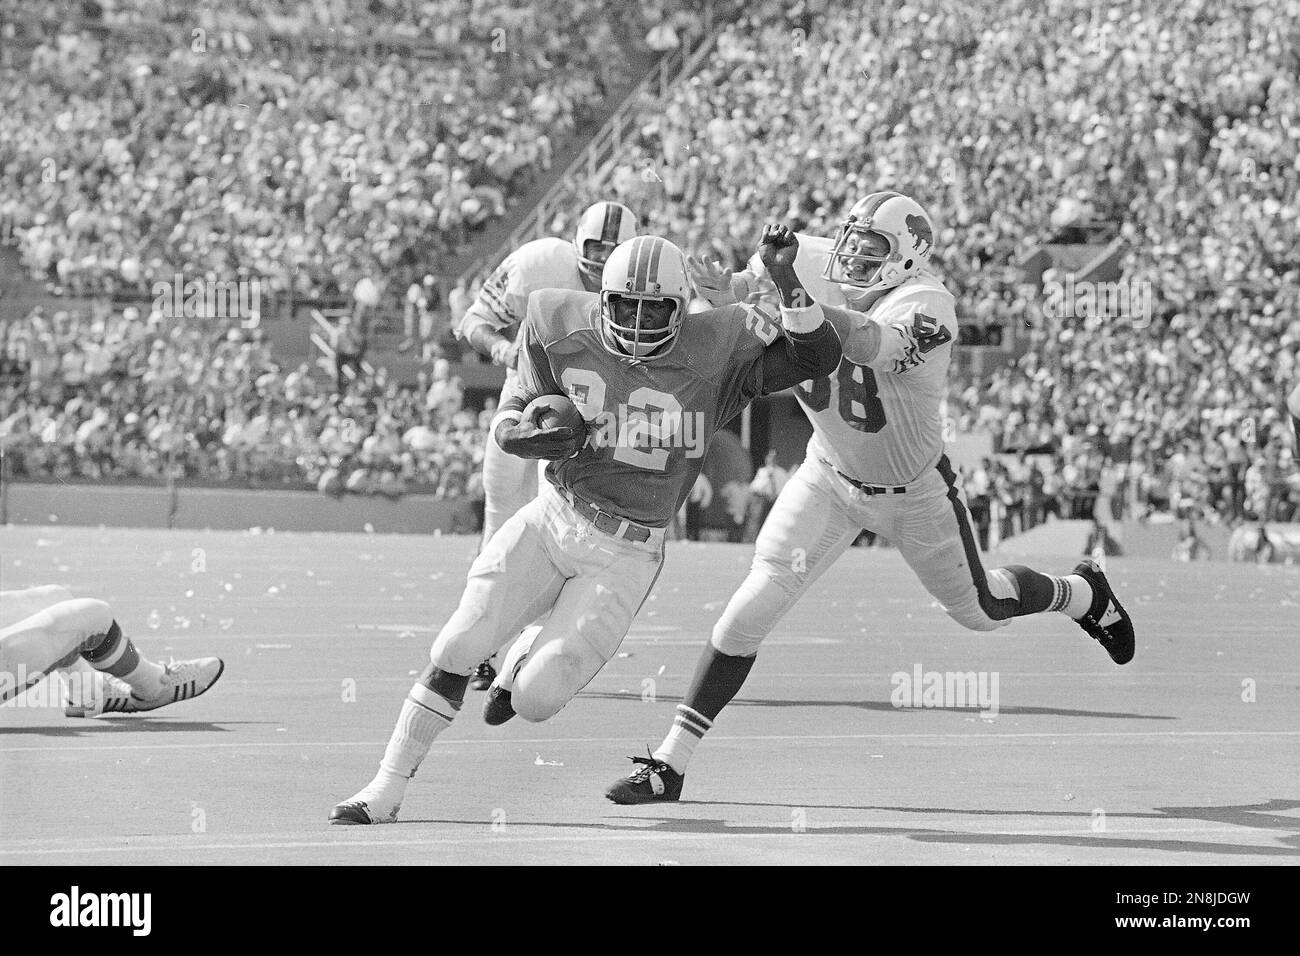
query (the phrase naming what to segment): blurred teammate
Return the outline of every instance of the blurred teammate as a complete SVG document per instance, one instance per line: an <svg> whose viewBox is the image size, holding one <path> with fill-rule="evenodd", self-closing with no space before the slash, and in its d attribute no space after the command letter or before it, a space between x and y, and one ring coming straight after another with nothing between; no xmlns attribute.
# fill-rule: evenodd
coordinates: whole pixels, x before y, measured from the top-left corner
<svg viewBox="0 0 1300 956"><path fill-rule="evenodd" d="M148 711L203 694L218 680L225 666L221 660L209 657L161 665L144 658L114 620L108 604L98 600L74 598L66 588L51 585L12 591L0 591L0 703L16 696L56 668L69 668L70 697L64 713L76 717Z"/></svg>
<svg viewBox="0 0 1300 956"><path fill-rule="evenodd" d="M648 757L631 758L640 766L606 791L617 804L678 799L688 760L720 711L739 691L755 660L761 642L811 584L866 530L886 537L953 619L971 630L993 630L1020 616L1056 610L1073 619L1121 665L1134 655L1132 624L1097 565L1085 560L1066 576L1054 576L1017 565L984 571L962 492L943 448L941 410L957 325L953 297L929 267L933 238L932 222L918 203L895 192L879 192L856 202L833 241L803 242L796 270L819 301L842 299L849 308L825 310L844 342L843 359L833 374L801 383L796 394L814 428L803 464L781 492L757 540L751 570L716 625L664 743ZM727 279L712 269L697 280L718 301L759 289L757 269Z"/></svg>
<svg viewBox="0 0 1300 956"><path fill-rule="evenodd" d="M603 265L616 247L636 235L638 225L635 215L625 205L601 200L586 209L579 219L572 241L553 237L540 238L524 244L504 259L484 283L480 293L461 319L457 334L481 354L507 369L498 407L503 407L519 390L515 367L518 353L517 334L532 292L550 289L599 292ZM504 453L493 436L489 435L484 454L482 478L485 502L482 540L485 544L503 523L537 494L539 467L532 461ZM495 674L490 662L482 662L470 687L485 690Z"/></svg>
<svg viewBox="0 0 1300 956"><path fill-rule="evenodd" d="M410 691L374 780L335 809L329 819L345 825L394 822L409 779L461 706L467 682L477 663L520 633L519 629L549 610L545 625L530 628L514 641L485 703L484 718L495 725L518 714L531 721L545 720L559 711L613 656L663 567L665 529L694 484L713 433L754 398L830 372L840 360L840 339L798 282L793 267L797 241L783 226L765 228L760 253L782 297L781 321L758 308L738 305L687 316L692 291L682 253L664 238L642 236L618 247L604 266L601 294L548 290L532 294L520 339L518 392L505 403L494 424L495 437L508 454L551 460L542 492L507 521L485 545L472 566L459 606L432 645L429 664ZM589 424L587 430L559 427L544 429L519 417L529 401L546 394L568 394Z"/></svg>

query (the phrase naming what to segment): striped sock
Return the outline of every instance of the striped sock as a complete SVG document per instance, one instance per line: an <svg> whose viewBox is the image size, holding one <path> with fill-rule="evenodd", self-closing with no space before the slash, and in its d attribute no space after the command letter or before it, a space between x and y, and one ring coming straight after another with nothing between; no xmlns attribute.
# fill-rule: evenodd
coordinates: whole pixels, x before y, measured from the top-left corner
<svg viewBox="0 0 1300 956"><path fill-rule="evenodd" d="M704 735L712 726L712 721L692 708L684 704L678 704L672 726L662 745L653 754L654 758L666 763L679 773L684 773L696 747Z"/></svg>
<svg viewBox="0 0 1300 956"><path fill-rule="evenodd" d="M461 701L451 701L420 683L415 683L405 700L381 762L380 776L404 781L414 775L437 736L451 724L461 705Z"/></svg>
<svg viewBox="0 0 1300 956"><path fill-rule="evenodd" d="M103 636L92 637L80 654L95 669L115 676L127 683L138 696L145 698L157 696L162 690L163 667L141 656L129 638L123 635L115 619Z"/></svg>
<svg viewBox="0 0 1300 956"><path fill-rule="evenodd" d="M1047 610L1063 613L1076 621L1089 612L1093 598L1093 593L1090 585L1081 575L1071 574L1063 577L1048 575L1053 585L1053 596Z"/></svg>

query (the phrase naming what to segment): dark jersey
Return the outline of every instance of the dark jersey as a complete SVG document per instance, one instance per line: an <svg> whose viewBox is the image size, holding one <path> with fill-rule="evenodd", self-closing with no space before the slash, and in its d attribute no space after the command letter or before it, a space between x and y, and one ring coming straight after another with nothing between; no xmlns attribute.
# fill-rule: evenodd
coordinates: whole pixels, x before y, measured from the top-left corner
<svg viewBox="0 0 1300 956"><path fill-rule="evenodd" d="M544 394L567 394L588 421L588 443L571 459L550 463L545 474L552 483L622 517L652 527L666 526L694 486L712 435L754 398L833 371L841 356L838 337L828 323L803 336L784 333L779 318L757 306L733 305L687 316L672 349L664 356L640 361L608 350L601 331L599 294L549 289L532 293L521 332L518 369L522 395L503 407L522 409L525 403Z"/></svg>

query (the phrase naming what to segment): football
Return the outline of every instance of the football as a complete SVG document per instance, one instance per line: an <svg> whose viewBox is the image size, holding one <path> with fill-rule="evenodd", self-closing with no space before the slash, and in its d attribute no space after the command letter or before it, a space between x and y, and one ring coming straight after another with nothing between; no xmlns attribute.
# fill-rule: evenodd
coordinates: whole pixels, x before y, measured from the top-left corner
<svg viewBox="0 0 1300 956"><path fill-rule="evenodd" d="M528 404L523 413L524 422L531 421L538 408L544 409L538 419L538 428L570 427L581 429L585 428L585 421L574 403L566 395L542 395Z"/></svg>

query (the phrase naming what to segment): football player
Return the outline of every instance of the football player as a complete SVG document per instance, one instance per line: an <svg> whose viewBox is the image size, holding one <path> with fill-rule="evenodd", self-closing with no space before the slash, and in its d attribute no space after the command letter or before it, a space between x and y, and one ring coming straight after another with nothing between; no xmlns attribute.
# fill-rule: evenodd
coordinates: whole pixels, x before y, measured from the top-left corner
<svg viewBox="0 0 1300 956"><path fill-rule="evenodd" d="M512 516L485 545L471 567L459 606L433 643L429 664L410 690L374 780L329 814L335 824L371 824L395 821L409 779L459 710L474 666L547 611L550 617L515 640L485 704L485 719L497 724L517 714L530 721L543 721L558 712L613 657L663 564L665 529L695 483L711 435L754 398L833 371L840 359L840 339L798 281L793 265L798 242L788 228L772 225L763 229L761 257L781 296L780 320L758 307L737 305L687 316L693 289L679 248L663 238L642 235L618 247L604 266L601 293L543 290L532 294L519 342L518 391L503 405L492 428L507 454L550 460L541 493ZM538 427L537 411L520 418L532 398L566 393L581 412L588 428Z"/></svg>
<svg viewBox="0 0 1300 956"><path fill-rule="evenodd" d="M73 717L98 716L105 713L130 713L147 711L203 694L215 684L225 668L220 658L208 657L162 665L145 658L122 632L105 601L74 598L66 588L53 585L0 592L0 703L17 696L56 668L67 669L69 695L64 713Z"/></svg>
<svg viewBox="0 0 1300 956"><path fill-rule="evenodd" d="M506 379L497 405L502 408L517 391L516 357L518 353L517 335L531 293L543 289L599 292L603 265L616 247L636 235L638 222L631 210L618 202L600 201L588 207L580 216L572 241L549 236L527 242L505 258L484 282L479 295L463 316L456 333L478 352L506 369ZM490 434L485 447L482 475L485 502L482 542L486 543L503 523L538 493L538 464L504 453ZM481 663L470 686L480 691L487 688L495 673L490 661Z"/></svg>
<svg viewBox="0 0 1300 956"><path fill-rule="evenodd" d="M802 382L796 395L814 427L804 462L779 495L759 535L751 570L716 624L667 737L649 757L633 757L635 771L606 790L607 798L622 804L679 799L688 760L722 708L736 695L753 665L761 642L788 610L865 529L887 538L951 617L966 628L983 631L1002 627L1014 617L1053 611L1070 616L1121 665L1134 654L1133 626L1098 565L1086 560L1062 577L1016 565L985 571L961 489L943 449L941 410L957 327L953 297L928 266L933 249L933 226L920 204L896 192L878 192L857 201L819 263L807 258L795 266L819 301L841 295L849 307L824 309L844 342L843 359L833 373ZM753 290L756 278L753 268L727 282L714 272L699 282L718 299Z"/></svg>

